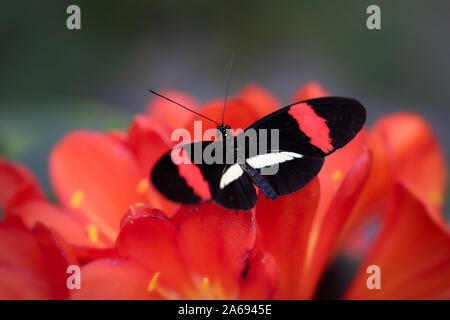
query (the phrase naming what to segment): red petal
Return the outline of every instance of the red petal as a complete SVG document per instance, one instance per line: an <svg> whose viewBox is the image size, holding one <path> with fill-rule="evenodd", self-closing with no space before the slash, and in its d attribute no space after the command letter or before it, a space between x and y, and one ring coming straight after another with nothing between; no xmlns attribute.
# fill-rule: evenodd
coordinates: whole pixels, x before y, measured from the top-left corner
<svg viewBox="0 0 450 320"><path fill-rule="evenodd" d="M269 92L263 88L257 85L249 85L242 89L238 96L244 100L247 103L253 107L254 111L260 118L269 114L275 111L282 106L278 99Z"/></svg>
<svg viewBox="0 0 450 320"><path fill-rule="evenodd" d="M53 205L45 201L28 201L22 205L12 209L9 212L9 216L18 216L28 228L31 229L39 222L51 227L59 233L64 236L65 239L72 244L80 246L98 246L103 247L112 245L112 242L108 239L100 237L96 243L89 240L87 228L89 224L84 218L75 212L68 211Z"/></svg>
<svg viewBox="0 0 450 320"><path fill-rule="evenodd" d="M443 220L439 210L442 204L447 173L442 150L431 129L421 117L410 113L398 113L380 119L371 131L368 144L373 156L373 164L369 178L351 217L346 227L346 234L362 223L374 213L381 210L395 181L401 180L415 190L417 195L434 206L433 214L439 219Z"/></svg>
<svg viewBox="0 0 450 320"><path fill-rule="evenodd" d="M115 250L110 248L113 244L110 240L101 235L90 235L89 230L90 224L75 211L69 211L53 205L45 201L38 201L30 201L26 202L20 206L13 208L7 213L9 218L17 218L30 230L34 228L36 224L41 223L50 227L61 235L71 244L75 246L76 255L82 263L96 259L106 257L115 257Z"/></svg>
<svg viewBox="0 0 450 320"><path fill-rule="evenodd" d="M66 282L64 274L69 263L76 263L76 260L70 249L63 241L44 226L39 226L33 233L8 224L2 223L0 227L0 297L4 299L55 299L65 298L67 294Z"/></svg>
<svg viewBox="0 0 450 320"><path fill-rule="evenodd" d="M144 173L148 175L151 169L159 158L171 148L171 143L169 134L161 125L145 116L141 115L137 115L128 132L128 143L131 149L136 155L142 166Z"/></svg>
<svg viewBox="0 0 450 320"><path fill-rule="evenodd" d="M352 232L366 223L375 214L381 211L385 204L387 197L390 192L395 174L391 169L389 165L389 158L383 135L379 130L374 130L369 134L367 144L372 156L371 167L368 179L361 191L358 201L355 206L345 225L345 229L341 238L347 240L351 237L353 237Z"/></svg>
<svg viewBox="0 0 450 320"><path fill-rule="evenodd" d="M33 274L11 266L0 264L0 300L43 300L52 299L50 288L44 278L37 277Z"/></svg>
<svg viewBox="0 0 450 320"><path fill-rule="evenodd" d="M245 300L266 299L271 299L273 296L277 287L279 274L278 266L274 258L269 254L259 251L248 263L248 270L242 282L239 299Z"/></svg>
<svg viewBox="0 0 450 320"><path fill-rule="evenodd" d="M350 299L423 299L440 297L449 299L450 277L450 233L448 227L444 225L433 216L428 205L403 185L397 185L385 217L382 228L370 253L348 291L346 297ZM365 273L368 265L379 265L381 272L381 290L369 290L366 285L367 278L371 275Z"/></svg>
<svg viewBox="0 0 450 320"><path fill-rule="evenodd" d="M159 97L153 97L148 106L148 115L156 122L166 127L166 128L170 133L173 129L182 128L187 121L192 118L193 114L190 112L182 109L174 104ZM161 94L195 111L198 104L193 98L186 94L179 91L169 89L167 90L162 90Z"/></svg>
<svg viewBox="0 0 450 320"><path fill-rule="evenodd" d="M332 201L346 177L349 171L354 165L356 160L366 151L369 136L367 131L364 127L349 143L326 158L323 167L318 175L321 187L321 191L319 205L315 219L316 223L316 227L320 226L320 221L322 221ZM349 216L346 216L345 229L341 238L347 239L349 230L353 230L356 224L367 218L367 211L361 209L362 205L367 206L366 202L363 203L364 194L372 196L371 192L374 192L374 187L367 181L358 193L358 202L354 205L360 209L355 208ZM383 174L376 172L374 168L370 168L375 179ZM372 155L371 161L373 167Z"/></svg>
<svg viewBox="0 0 450 320"><path fill-rule="evenodd" d="M71 299L104 299L108 300L117 299L156 299L161 298L155 290L151 292L147 290L149 283L152 278L152 274L143 266L135 262L119 259L104 259L94 261L82 267L81 272L81 289L77 290L75 289L71 291Z"/></svg>
<svg viewBox="0 0 450 320"><path fill-rule="evenodd" d="M310 81L304 85L296 92L292 101L297 102L310 99L322 97L331 95L330 94L330 93L321 87L319 83L314 81Z"/></svg>
<svg viewBox="0 0 450 320"><path fill-rule="evenodd" d="M303 267L309 236L310 227L319 201L320 187L317 177L301 190L291 195L282 197L275 201L268 200L266 197L261 196L256 205L256 219L262 234L263 249L275 257L280 269L280 284L274 298L283 299L291 299L302 298L301 293Z"/></svg>
<svg viewBox="0 0 450 320"><path fill-rule="evenodd" d="M153 167L163 154L170 150L172 143L168 134L159 124L144 116L137 116L129 131L128 143L131 149L135 154L141 165L143 174L142 179L148 180ZM147 203L154 207L162 210L168 214L171 215L177 205L165 198L150 184L145 192L148 198Z"/></svg>
<svg viewBox="0 0 450 320"><path fill-rule="evenodd" d="M39 224L33 229L33 233L41 250L44 261L45 261L47 278L52 290L52 295L54 299L64 299L68 298L68 290L66 282L68 276L66 272L69 265L77 265L78 261L71 247L60 237L53 231L41 224Z"/></svg>
<svg viewBox="0 0 450 320"><path fill-rule="evenodd" d="M145 266L154 274L158 273L161 281L178 292L172 294L179 298L187 293L183 291L190 288L188 279L177 245L177 228L171 221L166 218L159 216L153 216L149 213L148 215L139 218L133 219L127 224L123 226L116 243L117 249L121 257L127 258L138 262Z"/></svg>
<svg viewBox="0 0 450 320"><path fill-rule="evenodd" d="M362 189L367 180L371 166L371 155L366 148L356 161L352 162L353 166L349 170L332 199L322 213L319 209L314 218L310 233L304 269L301 289L302 295L309 298L313 297L316 286L325 267L329 263L340 236L342 236L343 229L355 205L358 200ZM322 191L326 192L322 187Z"/></svg>
<svg viewBox="0 0 450 320"><path fill-rule="evenodd" d="M228 125L234 130L245 129L252 124L257 121L260 117L254 106L243 99L235 99L227 101L224 119L224 123ZM195 116L187 123L186 127L191 134L192 141L209 140L209 139L203 138L203 133L208 129L213 129L212 134L215 135L217 125L199 116ZM223 101L218 100L207 104L198 111L203 115L206 116L215 121L220 123L223 109ZM201 129L199 126L196 132L194 129L194 121L201 121Z"/></svg>
<svg viewBox="0 0 450 320"><path fill-rule="evenodd" d="M20 228L11 226L1 222L0 227L0 265L6 265L13 266L18 269L22 269L36 275L41 275L45 274L44 262L40 252L40 250L34 238L31 233Z"/></svg>
<svg viewBox="0 0 450 320"><path fill-rule="evenodd" d="M256 228L250 212L227 210L213 204L203 204L197 211L193 211L184 217L180 223L178 242L181 253L195 285L201 289L203 279L207 278L210 285L211 296L217 298L233 298L233 293L238 290L238 281L246 264L246 259L255 242Z"/></svg>
<svg viewBox="0 0 450 320"><path fill-rule="evenodd" d="M18 164L8 162L1 158L0 159L0 208L4 209L8 203L14 199L14 201L23 201L23 200L44 198L44 194L38 183L30 171L26 168Z"/></svg>
<svg viewBox="0 0 450 320"><path fill-rule="evenodd" d="M132 204L145 202L146 198L138 193L138 187L142 177L142 171L137 161L129 150L123 144L98 133L83 131L77 131L69 135L53 149L50 159L50 173L55 192L64 206L78 210L101 234L114 241L119 230L120 222L123 215Z"/></svg>
<svg viewBox="0 0 450 320"><path fill-rule="evenodd" d="M98 259L113 259L118 258L117 251L113 248L99 248L84 246L78 246L73 248L80 263L82 265Z"/></svg>
<svg viewBox="0 0 450 320"><path fill-rule="evenodd" d="M432 130L422 117L411 113L398 113L385 118L379 122L377 126L374 130L381 129L385 137L386 147L390 153L391 159L392 169L402 181L408 182L409 186L437 209L442 208L447 176L446 163L442 149ZM433 167L433 171L428 169Z"/></svg>
<svg viewBox="0 0 450 320"><path fill-rule="evenodd" d="M358 133L354 139L341 149L327 157L321 170L318 176L320 181L321 191L320 195L319 212L325 213L333 197L349 171L353 166L355 162L362 154L367 143L367 131L364 129Z"/></svg>
<svg viewBox="0 0 450 320"><path fill-rule="evenodd" d="M167 217L164 212L161 211L157 209L152 208L152 207L140 204L136 205L131 206L123 217L121 224L121 228L122 228L128 224L132 223L137 219L145 217L158 217L162 218L167 219Z"/></svg>
<svg viewBox="0 0 450 320"><path fill-rule="evenodd" d="M106 135L107 137L116 142L124 144L127 144L127 135L123 132L119 130L112 130L106 133Z"/></svg>
<svg viewBox="0 0 450 320"><path fill-rule="evenodd" d="M195 204L196 205L183 205L177 208L176 212L174 214L171 218L171 220L176 224L174 225L179 225L180 222L185 215L188 214L193 211L199 209L199 206Z"/></svg>

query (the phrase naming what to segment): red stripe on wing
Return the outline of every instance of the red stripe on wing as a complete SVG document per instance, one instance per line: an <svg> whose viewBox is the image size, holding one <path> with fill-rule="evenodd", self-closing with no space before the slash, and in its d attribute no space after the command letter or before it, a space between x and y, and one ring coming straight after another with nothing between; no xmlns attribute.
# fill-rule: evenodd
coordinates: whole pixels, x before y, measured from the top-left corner
<svg viewBox="0 0 450 320"><path fill-rule="evenodd" d="M181 159L180 163L176 163L180 176L185 180L187 185L192 188L195 194L199 196L203 200L208 200L212 198L210 191L208 182L204 178L202 173L199 167L191 162L187 152L183 149L181 149Z"/></svg>
<svg viewBox="0 0 450 320"><path fill-rule="evenodd" d="M300 130L301 130L310 138L310 142L324 152L327 153L331 152L334 148L331 142L331 139L329 135L330 131L326 123L326 119L323 118L317 115L311 107L306 103L300 103L291 107L288 112L297 122Z"/></svg>

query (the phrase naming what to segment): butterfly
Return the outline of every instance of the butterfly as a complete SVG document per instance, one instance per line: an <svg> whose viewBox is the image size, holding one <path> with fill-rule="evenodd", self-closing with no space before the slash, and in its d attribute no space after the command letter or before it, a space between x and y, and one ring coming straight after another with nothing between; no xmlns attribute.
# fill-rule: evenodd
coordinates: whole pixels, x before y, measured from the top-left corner
<svg viewBox="0 0 450 320"><path fill-rule="evenodd" d="M213 141L203 141L177 146L162 156L153 168L150 178L154 186L168 199L184 204L197 204L201 202L212 201L225 208L239 210L249 210L254 207L258 198L255 186L269 199L274 200L279 196L287 195L298 191L311 181L320 171L326 157L352 140L365 124L366 112L362 104L355 99L331 96L301 101L284 107L258 120L237 136L233 136L229 126L204 117L217 124L218 139ZM198 161L196 150L205 156L205 151L212 150L209 154L214 156L221 152L223 158L231 161ZM265 137L257 134L255 139L247 139L246 134L253 131L267 133ZM151 90L156 94L189 110L189 109ZM174 154L178 156L175 162Z"/></svg>

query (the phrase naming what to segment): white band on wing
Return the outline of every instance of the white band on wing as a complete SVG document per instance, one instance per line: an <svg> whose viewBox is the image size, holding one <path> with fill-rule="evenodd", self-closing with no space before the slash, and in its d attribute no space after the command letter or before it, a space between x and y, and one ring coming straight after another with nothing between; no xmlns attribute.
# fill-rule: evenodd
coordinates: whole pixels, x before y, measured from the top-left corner
<svg viewBox="0 0 450 320"><path fill-rule="evenodd" d="M258 155L250 158L246 160L247 164L256 169L267 167L277 164L292 160L296 158L302 158L303 155L291 152L278 152L274 153L270 153ZM239 164L233 164L227 169L221 178L219 188L223 189L229 184L241 177L243 173L243 170Z"/></svg>
<svg viewBox="0 0 450 320"><path fill-rule="evenodd" d="M239 164L233 164L226 170L222 177L220 181L220 189L224 189L227 185L236 180L243 174L243 170Z"/></svg>
<svg viewBox="0 0 450 320"><path fill-rule="evenodd" d="M245 161L252 167L256 169L261 169L259 168L268 167L277 164L292 160L295 158L302 158L303 155L292 152L276 152L274 153L270 153L258 155L250 158Z"/></svg>

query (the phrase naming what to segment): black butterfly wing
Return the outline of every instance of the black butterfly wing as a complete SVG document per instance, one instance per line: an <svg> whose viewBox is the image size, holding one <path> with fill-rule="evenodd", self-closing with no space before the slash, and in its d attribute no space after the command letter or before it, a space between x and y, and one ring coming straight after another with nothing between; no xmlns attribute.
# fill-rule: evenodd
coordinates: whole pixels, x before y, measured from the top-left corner
<svg viewBox="0 0 450 320"><path fill-rule="evenodd" d="M212 198L211 190L209 181L214 177L216 172L220 172L224 167L217 164L208 166L195 164L194 151L199 147L203 150L210 142L198 142L196 143L188 144L174 148L162 156L160 160L155 165L151 173L151 180L154 186L167 198L173 201L185 204L195 204Z"/></svg>
<svg viewBox="0 0 450 320"><path fill-rule="evenodd" d="M260 169L255 169L260 173L262 178L268 183L278 196L287 195L295 192L299 190L309 183L320 171L324 162L324 158L319 158L304 156L301 158L293 158L291 160L280 163L276 166L276 174L266 174ZM260 187L260 189L268 198L272 198L264 192L267 188Z"/></svg>
<svg viewBox="0 0 450 320"><path fill-rule="evenodd" d="M266 128L267 138L262 140L258 134L258 149L257 154L246 154L246 163L256 170L261 176L258 180L257 186L270 198L274 198L271 194L271 189L278 195L286 195L299 190L312 180L319 172L322 167L325 156L344 146L361 130L366 118L364 107L358 102L352 99L336 97L325 97L296 103L279 110L261 119L245 130L241 136L254 129L257 133ZM273 141L274 134L270 129L277 129L277 135ZM247 149L249 144L245 143Z"/></svg>
<svg viewBox="0 0 450 320"><path fill-rule="evenodd" d="M243 210L248 210L252 209L255 205L257 201L257 194L254 186L252 180L245 171L239 177L228 184L222 188L220 188L220 180L218 185L219 187L217 192L214 196L214 201L219 204L226 208L230 209ZM239 164L227 165L221 173L220 178L222 179L224 174L233 166L239 166Z"/></svg>
<svg viewBox="0 0 450 320"><path fill-rule="evenodd" d="M290 151L314 157L323 157L346 145L350 141L351 141L364 125L366 118L365 108L356 100L348 98L338 97L323 97L295 103L270 114L256 122L245 130L253 129L256 130L267 129L270 135L270 129L278 129L279 137L279 145L277 149L286 151ZM269 151L271 143L269 138L268 145Z"/></svg>
<svg viewBox="0 0 450 320"><path fill-rule="evenodd" d="M154 167L151 174L151 180L154 186L167 198L173 201L185 204L196 204L205 201L212 200L226 208L232 209L247 210L251 209L256 203L257 197L255 189L250 179L246 173L242 174L236 179L222 188L220 188L220 182L224 173L231 165L216 162L206 163L203 158L203 151L208 147L214 150L214 147L221 148L225 151L223 143L219 141L203 141L176 147L161 157Z"/></svg>

